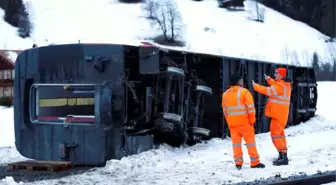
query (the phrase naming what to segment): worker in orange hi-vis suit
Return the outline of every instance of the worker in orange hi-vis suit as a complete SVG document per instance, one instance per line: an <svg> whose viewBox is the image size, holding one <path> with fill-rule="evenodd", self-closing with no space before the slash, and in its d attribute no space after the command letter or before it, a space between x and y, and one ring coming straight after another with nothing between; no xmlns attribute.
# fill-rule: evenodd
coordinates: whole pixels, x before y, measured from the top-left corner
<svg viewBox="0 0 336 185"><path fill-rule="evenodd" d="M255 139L255 135L254 124L256 120L255 115L255 110L253 97L249 90L243 87L243 81L242 77L238 74L234 74L230 76L230 81L231 87L222 94L222 105L224 116L227 122L230 131L232 143L235 164L237 169L240 170L243 164L243 155L241 146L241 142L242 138L244 138L248 152L251 161L250 164L251 168L263 168L266 166L262 163L260 163L259 156L256 146Z"/></svg>
<svg viewBox="0 0 336 185"><path fill-rule="evenodd" d="M270 77L265 75L267 82L270 86L268 87L262 86L256 83L252 80L253 88L256 91L269 97L266 106L265 111L265 115L271 118L270 129L271 138L274 145L279 153L279 156L277 160L273 161L273 165L279 166L280 165L288 165L287 148L287 144L284 130L286 126L288 119L290 105L291 89L291 82L286 82L284 81L287 75L286 68L276 68L274 76L275 80Z"/></svg>

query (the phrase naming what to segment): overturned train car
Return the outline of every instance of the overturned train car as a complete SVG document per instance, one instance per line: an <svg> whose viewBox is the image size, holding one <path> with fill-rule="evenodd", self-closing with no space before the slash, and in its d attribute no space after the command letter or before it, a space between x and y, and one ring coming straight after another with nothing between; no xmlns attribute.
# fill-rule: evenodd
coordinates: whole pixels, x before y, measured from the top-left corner
<svg viewBox="0 0 336 185"><path fill-rule="evenodd" d="M163 49L152 45L134 46L99 44L71 44L34 48L23 51L18 57L16 62L14 90L15 142L17 149L23 156L38 160L70 161L75 165L105 165L106 161L112 159L119 159L125 156L142 152L153 148L156 143L167 143L174 146L178 146L185 143L190 144L214 137L224 137L229 134L221 108L221 95L228 87L228 76L232 73L238 71L244 75L246 87L251 89L250 83L252 79L261 84L266 84L262 74L272 75L277 64L263 62ZM292 87L291 109L289 118L288 126L295 125L305 121L314 116L317 98L317 89L313 68L291 66L287 65L288 73L293 82ZM251 91L254 97L257 114L256 133L269 132L269 120L264 115L264 109L266 102L266 97Z"/></svg>

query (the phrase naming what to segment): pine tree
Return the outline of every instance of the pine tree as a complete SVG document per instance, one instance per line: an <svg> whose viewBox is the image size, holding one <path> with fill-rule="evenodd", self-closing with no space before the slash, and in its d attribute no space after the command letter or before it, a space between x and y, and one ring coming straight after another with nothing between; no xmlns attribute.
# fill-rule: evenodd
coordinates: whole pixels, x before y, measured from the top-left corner
<svg viewBox="0 0 336 185"><path fill-rule="evenodd" d="M6 10L8 5L9 0L0 0L0 8L4 10Z"/></svg>
<svg viewBox="0 0 336 185"><path fill-rule="evenodd" d="M332 79L332 66L330 62L327 62L322 65L322 69L321 76L322 80L327 81L333 80Z"/></svg>

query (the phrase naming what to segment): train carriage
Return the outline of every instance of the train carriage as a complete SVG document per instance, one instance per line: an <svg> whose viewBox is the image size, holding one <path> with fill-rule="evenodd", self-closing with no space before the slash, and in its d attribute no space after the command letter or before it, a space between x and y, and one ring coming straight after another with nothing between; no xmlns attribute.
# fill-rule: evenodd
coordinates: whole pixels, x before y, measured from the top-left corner
<svg viewBox="0 0 336 185"><path fill-rule="evenodd" d="M271 75L276 67L286 67L289 75L293 82L292 87L291 107L288 126L295 125L305 121L314 116L316 108L317 92L315 76L313 68L278 64L267 62L189 52L162 48L149 44L138 46L107 44L66 44L34 48L21 52L16 61L14 88L15 143L18 151L25 157L38 160L70 161L75 165L92 165L96 166L105 165L107 160L120 158L152 149L156 144L167 143L173 146L178 146L182 144L192 144L215 137L226 137L229 133L221 108L221 94L229 87L228 78L230 74L238 71L244 76L246 87L250 89L254 97L257 113L256 133L269 132L269 120L264 115L266 97L252 91L251 80L261 84L265 84L264 74Z"/></svg>

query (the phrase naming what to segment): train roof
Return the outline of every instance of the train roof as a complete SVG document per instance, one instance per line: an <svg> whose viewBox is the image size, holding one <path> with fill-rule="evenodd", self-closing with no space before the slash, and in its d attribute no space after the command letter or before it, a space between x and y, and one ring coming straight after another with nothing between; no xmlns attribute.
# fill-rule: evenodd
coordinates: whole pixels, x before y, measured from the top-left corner
<svg viewBox="0 0 336 185"><path fill-rule="evenodd" d="M180 47L172 46L161 45L147 41L137 43L135 42L125 44L119 43L78 43L58 44L52 44L50 45L37 47L37 48L48 47L66 45L74 45L78 44L85 45L118 45L128 47L156 47L165 52L181 52L182 54L201 55L204 57L219 57L224 59L239 60L247 61L252 62L268 63L278 65L288 66L301 67L308 68L312 68L312 66L300 65L290 64L278 62L269 61L250 58L246 57L247 58L239 57L229 56L217 54L216 53L202 52L195 51L185 48ZM32 48L30 49L34 49L36 48Z"/></svg>

